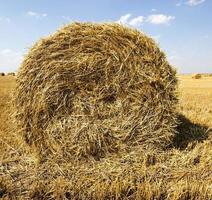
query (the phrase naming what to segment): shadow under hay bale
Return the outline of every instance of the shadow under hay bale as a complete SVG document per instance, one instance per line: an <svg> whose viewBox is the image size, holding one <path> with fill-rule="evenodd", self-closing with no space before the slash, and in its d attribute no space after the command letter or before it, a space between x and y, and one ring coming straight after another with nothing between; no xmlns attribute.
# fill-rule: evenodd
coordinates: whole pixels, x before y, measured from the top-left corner
<svg viewBox="0 0 212 200"><path fill-rule="evenodd" d="M179 124L177 127L177 132L173 140L173 143L174 147L181 149L184 149L190 145L192 146L192 148L199 142L201 142L207 139L211 130L210 131L209 127L202 125L193 123L187 118L183 115L179 114L178 117Z"/></svg>
<svg viewBox="0 0 212 200"><path fill-rule="evenodd" d="M106 24L74 23L63 28L47 38L39 40L30 51L18 72L16 92L16 98L17 122L27 142L31 145L35 145L41 154L50 154L77 158L86 157L92 157L99 159L109 153L113 153L128 146L139 145L165 147L171 143L174 134L176 123L175 109L177 101L175 90L177 86L176 71L169 65L164 54L152 39L140 32L117 24Z"/></svg>

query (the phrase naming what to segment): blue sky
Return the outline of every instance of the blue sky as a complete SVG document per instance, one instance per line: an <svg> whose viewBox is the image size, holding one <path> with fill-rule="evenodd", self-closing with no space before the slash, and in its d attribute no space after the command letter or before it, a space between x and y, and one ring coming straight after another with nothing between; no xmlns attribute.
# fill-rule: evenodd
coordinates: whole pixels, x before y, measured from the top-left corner
<svg viewBox="0 0 212 200"><path fill-rule="evenodd" d="M169 62L177 68L179 73L212 72L212 0L103 0L11 0L0 0L0 71L8 72L17 70L23 58L29 49L39 38L47 36L65 24L74 21L105 22L118 22L138 29L153 37L159 44L161 48L165 51Z"/></svg>

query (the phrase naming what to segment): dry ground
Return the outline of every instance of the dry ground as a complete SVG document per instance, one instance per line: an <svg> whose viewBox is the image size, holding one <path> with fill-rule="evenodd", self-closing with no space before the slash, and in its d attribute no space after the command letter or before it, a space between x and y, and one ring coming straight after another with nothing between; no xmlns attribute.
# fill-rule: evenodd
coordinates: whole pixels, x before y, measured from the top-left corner
<svg viewBox="0 0 212 200"><path fill-rule="evenodd" d="M15 78L7 76L5 77L0 77L0 199L108 199L202 199L212 199L212 135L211 131L212 125L212 77L204 77L201 79L192 79L190 75L179 76L179 119L181 123L178 127L179 132L176 136L171 147L162 152L158 152L153 149L148 151L140 149L127 155L116 155L101 161L94 161L87 163L81 163L75 166L70 163L60 161L54 162L52 158L44 163L40 163L38 157L34 151L27 146L18 134L11 116L12 108L10 103L13 89L15 85Z"/></svg>

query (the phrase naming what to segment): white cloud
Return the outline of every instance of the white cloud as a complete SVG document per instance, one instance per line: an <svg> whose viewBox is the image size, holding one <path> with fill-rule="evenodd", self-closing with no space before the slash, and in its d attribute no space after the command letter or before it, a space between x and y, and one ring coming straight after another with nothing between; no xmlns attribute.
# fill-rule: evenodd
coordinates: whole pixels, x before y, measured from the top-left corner
<svg viewBox="0 0 212 200"><path fill-rule="evenodd" d="M186 3L190 6L195 6L200 4L206 1L204 0L188 0Z"/></svg>
<svg viewBox="0 0 212 200"><path fill-rule="evenodd" d="M117 22L121 24L123 24L135 27L140 27L143 22L144 22L144 18L143 16L139 16L132 18L131 17L132 15L128 13L128 14L125 15L120 17L120 18Z"/></svg>
<svg viewBox="0 0 212 200"><path fill-rule="evenodd" d="M27 15L32 16L36 16L37 14L37 13L30 11L29 12L28 10Z"/></svg>
<svg viewBox="0 0 212 200"><path fill-rule="evenodd" d="M4 49L0 51L1 56L2 55L6 55L11 53L12 52L11 49Z"/></svg>
<svg viewBox="0 0 212 200"><path fill-rule="evenodd" d="M156 12L157 10L158 9L153 9L155 8L151 9L151 12Z"/></svg>
<svg viewBox="0 0 212 200"><path fill-rule="evenodd" d="M8 17L0 17L0 21L10 23L11 21L12 20Z"/></svg>
<svg viewBox="0 0 212 200"><path fill-rule="evenodd" d="M144 17L142 16L137 16L139 17L132 18L129 22L130 25L132 26L139 27L144 21Z"/></svg>
<svg viewBox="0 0 212 200"><path fill-rule="evenodd" d="M146 21L153 24L169 24L171 20L173 20L176 18L173 16L169 16L161 14L156 14L158 15L150 15L148 16Z"/></svg>
<svg viewBox="0 0 212 200"><path fill-rule="evenodd" d="M161 14L156 14L147 16L147 17L142 16L130 17L132 16L129 12L128 14L121 16L119 20L115 21L118 23L122 24L139 28L140 26L146 22L153 24L169 24L171 20L174 20L175 18L174 16L170 16Z"/></svg>
<svg viewBox="0 0 212 200"><path fill-rule="evenodd" d="M34 17L38 19L40 19L48 16L47 15L46 13L41 13L30 11L28 11L27 14L29 16Z"/></svg>
<svg viewBox="0 0 212 200"><path fill-rule="evenodd" d="M128 24L128 20L131 16L132 15L128 13L128 14L125 15L120 17L120 19L116 22L123 24Z"/></svg>
<svg viewBox="0 0 212 200"><path fill-rule="evenodd" d="M17 69L21 62L23 58L24 52L25 51L17 51L10 49L6 48L8 49L4 49L0 50L0 65L1 71L7 72L11 71L15 71Z"/></svg>

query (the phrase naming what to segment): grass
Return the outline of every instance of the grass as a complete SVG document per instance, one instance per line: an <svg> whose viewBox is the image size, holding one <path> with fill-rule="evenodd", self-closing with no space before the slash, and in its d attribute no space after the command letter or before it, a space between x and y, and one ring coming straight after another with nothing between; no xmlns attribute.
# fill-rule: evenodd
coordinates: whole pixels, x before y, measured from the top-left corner
<svg viewBox="0 0 212 200"><path fill-rule="evenodd" d="M128 154L113 155L109 158L98 161L94 161L87 163L78 163L77 167L71 163L62 161L54 162L54 158L49 158L49 160L41 163L35 152L25 144L17 132L16 127L10 115L12 108L10 102L15 84L15 78L10 76L0 77L0 186L0 198L7 199L97 199L181 199L196 199L200 200L205 199L212 200L212 90L212 77L204 76L200 79L192 79L190 75L179 76L179 119L181 122L178 127L179 134L176 134L172 145L163 151L159 152L153 149L147 151L144 149L131 149Z"/></svg>

